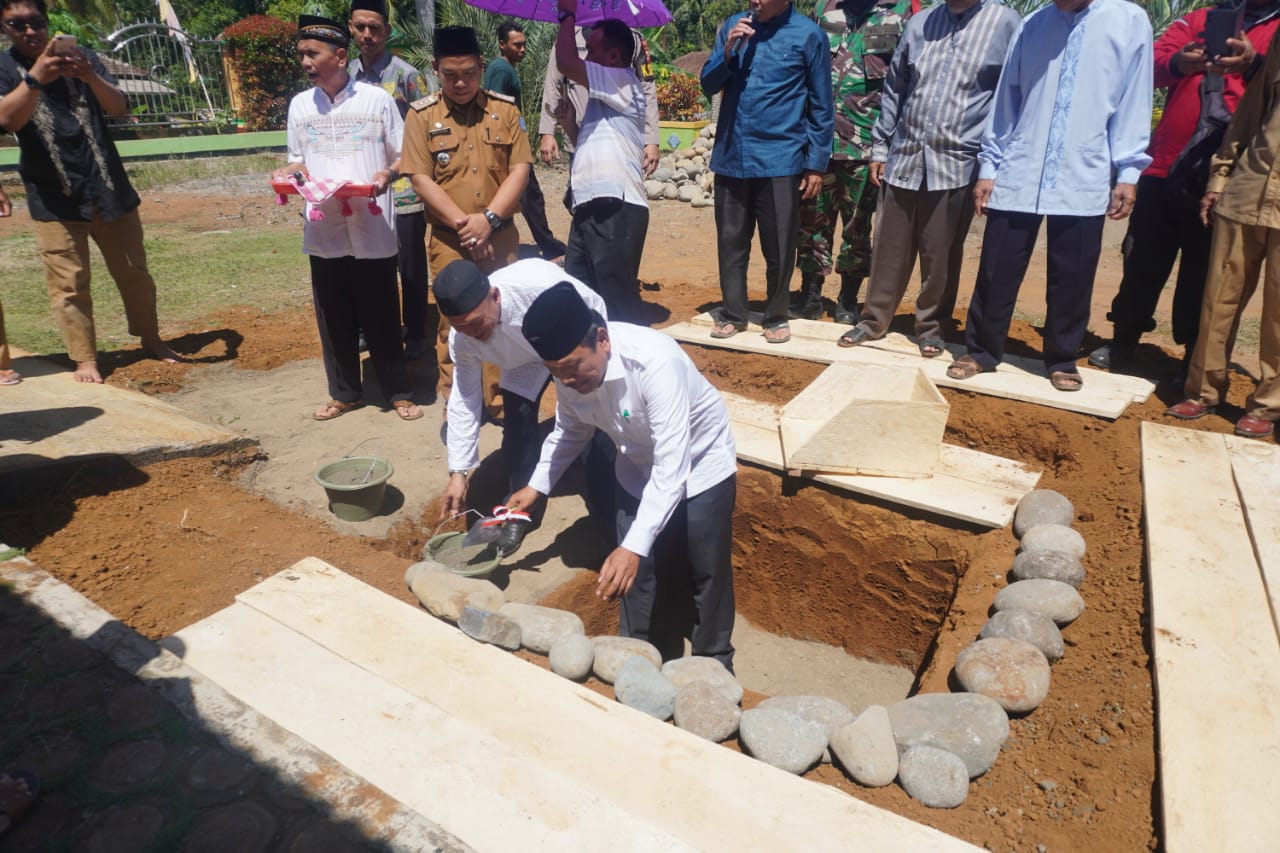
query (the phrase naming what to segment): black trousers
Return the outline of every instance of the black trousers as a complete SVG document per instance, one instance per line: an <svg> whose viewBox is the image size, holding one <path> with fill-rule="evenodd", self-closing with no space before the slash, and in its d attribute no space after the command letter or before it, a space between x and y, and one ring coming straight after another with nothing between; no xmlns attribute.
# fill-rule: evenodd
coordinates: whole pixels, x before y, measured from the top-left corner
<svg viewBox="0 0 1280 853"><path fill-rule="evenodd" d="M527 485L540 456L542 442L539 435L538 412L541 399L551 381L548 377L534 399L527 399L506 388L502 388L503 412L503 423L501 450L508 476L508 495ZM534 520L539 520L545 500L539 502L533 514Z"/></svg>
<svg viewBox="0 0 1280 853"><path fill-rule="evenodd" d="M800 206L799 175L767 178L733 178L717 175L715 179L715 216L720 280L723 299L722 321L745 327L748 321L747 274L753 232L758 229L761 248L766 264L766 304L763 321L766 327L786 322L788 318L789 288L797 252Z"/></svg>
<svg viewBox="0 0 1280 853"><path fill-rule="evenodd" d="M545 210L545 197L536 178L535 170L531 167L527 184L520 198L520 208L534 240L544 258L553 259L563 256L566 251L566 244L556 238L549 225Z"/></svg>
<svg viewBox="0 0 1280 853"><path fill-rule="evenodd" d="M693 655L715 657L732 672L734 651L731 639L735 616L732 565L732 521L736 492L736 472L711 488L681 502L655 542L649 556L642 558L633 586L620 601L620 634L646 640L657 647L664 661L682 656L685 628L691 624L690 638ZM617 535L621 542L635 519L640 500L617 486Z"/></svg>
<svg viewBox="0 0 1280 853"><path fill-rule="evenodd" d="M606 305L609 320L641 324L643 320L637 277L649 221L648 207L626 203L617 198L598 198L578 205L573 214L565 260L565 270L600 294Z"/></svg>
<svg viewBox="0 0 1280 853"><path fill-rule="evenodd" d="M977 280L966 323L965 342L969 352L985 369L993 369L1003 359L1010 323L1042 219L1048 219L1046 310L1043 359L1048 371L1074 371L1076 358L1090 317L1091 297L1106 216L1046 216L1030 213L988 210Z"/></svg>
<svg viewBox="0 0 1280 853"><path fill-rule="evenodd" d="M1175 342L1184 345L1188 353L1194 350L1208 270L1212 231L1200 221L1198 208L1170 197L1165 192L1166 178L1142 175L1137 183L1137 198L1123 245L1124 261L1123 277L1107 318L1114 323L1114 343L1124 348L1134 347L1142 334L1155 329L1155 308L1176 260L1181 255L1172 308L1172 329Z"/></svg>
<svg viewBox="0 0 1280 853"><path fill-rule="evenodd" d="M438 314L434 306L428 304L428 268L426 244L426 219L425 212L420 211L415 213L396 214L396 223L398 246L398 268L401 291L403 324L405 328L405 339L411 341L435 340L438 324Z"/></svg>
<svg viewBox="0 0 1280 853"><path fill-rule="evenodd" d="M387 402L411 398L411 387L404 361L400 332L399 305L396 281L397 258L357 259L351 256L329 259L310 256L313 297L330 397L346 404L362 398L362 384L358 337L363 330L377 380Z"/></svg>

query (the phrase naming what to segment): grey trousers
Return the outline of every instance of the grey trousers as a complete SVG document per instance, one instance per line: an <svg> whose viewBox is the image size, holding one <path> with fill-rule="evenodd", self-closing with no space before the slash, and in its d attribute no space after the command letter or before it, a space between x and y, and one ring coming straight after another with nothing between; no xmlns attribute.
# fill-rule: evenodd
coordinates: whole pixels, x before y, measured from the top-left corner
<svg viewBox="0 0 1280 853"><path fill-rule="evenodd" d="M732 673L734 649L731 640L735 616L735 602L732 571L732 522L736 491L736 472L703 492L682 501L640 565L632 588L620 600L620 634L652 642L665 660L683 656L683 639L688 631L693 655L715 657ZM616 510L618 538L621 542L635 518L640 501L618 485Z"/></svg>
<svg viewBox="0 0 1280 853"><path fill-rule="evenodd" d="M909 190L883 183L879 205L868 290L858 323L877 337L885 334L904 295L918 254L920 263L922 286L916 301L915 333L922 338L941 338L943 323L951 319L957 296L965 239L974 214L972 185L950 190Z"/></svg>

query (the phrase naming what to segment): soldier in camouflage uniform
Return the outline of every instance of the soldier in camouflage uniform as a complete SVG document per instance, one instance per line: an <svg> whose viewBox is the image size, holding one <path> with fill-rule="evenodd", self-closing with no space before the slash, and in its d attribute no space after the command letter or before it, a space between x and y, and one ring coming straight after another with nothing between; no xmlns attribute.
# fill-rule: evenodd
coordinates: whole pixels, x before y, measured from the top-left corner
<svg viewBox="0 0 1280 853"><path fill-rule="evenodd" d="M871 255L870 232L878 192L868 179L872 143L871 131L880 114L880 93L894 50L912 12L911 0L826 0L817 21L827 34L831 49L835 115L835 133L832 156L818 196L800 207L800 241L796 266L802 273L801 290L792 307L792 317L816 319L822 315L821 295L825 277L833 271L833 245L837 219L843 220L842 247L834 267L841 277L841 289L834 313L837 322L853 324L857 317L857 299L862 280L868 275Z"/></svg>

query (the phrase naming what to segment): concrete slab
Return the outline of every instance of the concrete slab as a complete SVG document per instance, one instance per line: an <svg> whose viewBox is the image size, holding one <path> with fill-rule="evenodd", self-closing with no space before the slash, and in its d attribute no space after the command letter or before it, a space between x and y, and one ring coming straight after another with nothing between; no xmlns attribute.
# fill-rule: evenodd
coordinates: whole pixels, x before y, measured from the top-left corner
<svg viewBox="0 0 1280 853"><path fill-rule="evenodd" d="M445 829L479 850L506 850L517 837L522 849L587 850L606 836L618 850L747 849L845 850L853 839L872 850L972 850L970 845L829 788L796 777L662 723L492 647L475 643L454 629L312 557L239 595L236 605L175 635L184 659L262 712L307 738L411 808L423 808ZM269 635L288 647L277 650L263 640Z"/></svg>
<svg viewBox="0 0 1280 853"><path fill-rule="evenodd" d="M117 455L142 464L166 457L198 454L253 443L250 439L194 418L174 406L141 393L111 386L77 382L70 373L42 359L26 358L17 365L25 380L20 385L8 387L0 397L0 472L14 472L76 457Z"/></svg>

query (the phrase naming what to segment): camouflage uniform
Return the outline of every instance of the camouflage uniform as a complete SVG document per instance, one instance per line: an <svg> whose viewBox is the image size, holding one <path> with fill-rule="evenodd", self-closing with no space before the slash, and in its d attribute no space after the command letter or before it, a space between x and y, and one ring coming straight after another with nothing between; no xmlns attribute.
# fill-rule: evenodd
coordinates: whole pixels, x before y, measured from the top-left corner
<svg viewBox="0 0 1280 853"><path fill-rule="evenodd" d="M801 270L804 290L800 301L820 310L822 280L833 271L833 242L838 217L844 223L841 249L834 266L844 282L839 308L854 311L859 282L869 274L871 222L878 192L868 179L872 129L880 114L880 94L893 52L911 14L911 0L826 0L817 21L828 35L832 54L832 72L835 108L835 134L831 159L817 198L802 203L800 214L800 241L796 267Z"/></svg>

